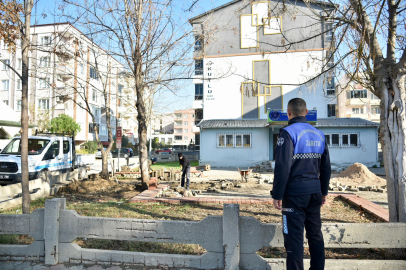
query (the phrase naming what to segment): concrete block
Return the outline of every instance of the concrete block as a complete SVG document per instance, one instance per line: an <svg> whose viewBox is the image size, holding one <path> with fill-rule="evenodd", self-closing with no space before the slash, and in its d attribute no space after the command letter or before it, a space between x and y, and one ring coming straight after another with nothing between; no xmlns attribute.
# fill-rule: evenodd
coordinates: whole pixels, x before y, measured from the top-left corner
<svg viewBox="0 0 406 270"><path fill-rule="evenodd" d="M59 258L59 210L67 204L63 202L66 199L54 198L56 199L46 200L45 202L44 225L44 230L45 252L45 264L50 265L57 265Z"/></svg>
<svg viewBox="0 0 406 270"><path fill-rule="evenodd" d="M236 270L239 269L240 254L239 223L239 204L224 204L223 215L223 237L224 259L224 269Z"/></svg>

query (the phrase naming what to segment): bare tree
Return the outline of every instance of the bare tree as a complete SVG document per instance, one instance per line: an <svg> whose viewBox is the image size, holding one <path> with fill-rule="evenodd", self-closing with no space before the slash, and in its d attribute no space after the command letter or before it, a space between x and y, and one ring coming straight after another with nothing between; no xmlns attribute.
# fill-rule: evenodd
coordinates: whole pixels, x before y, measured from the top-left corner
<svg viewBox="0 0 406 270"><path fill-rule="evenodd" d="M21 122L22 126L21 139L21 163L22 185L22 196L23 200L22 207L23 214L30 214L29 176L28 169L28 148L29 116L28 112L29 108L28 101L28 80L29 74L28 70L29 64L29 53L31 44L30 40L31 18L31 12L34 4L32 0L25 0L21 3L18 1L11 1L2 1L0 6L1 8L0 12L2 15L0 19L0 32L3 40L9 47L11 52L15 52L15 48L19 40L21 40L22 58L22 72L20 73L8 64L3 61L22 81L22 97Z"/></svg>
<svg viewBox="0 0 406 270"><path fill-rule="evenodd" d="M89 0L82 2L69 1L69 4L74 5L80 12L86 15L76 23L80 25L92 25L94 32L111 44L110 54L122 59L132 76L136 99L136 103L138 126L139 150L140 165L143 187L147 189L147 183L149 179L148 166L147 137L147 122L148 116L145 101L145 93L152 89L159 91L165 89L174 92L179 88L179 79L190 78L190 72L184 70L189 70L191 62L187 55L191 46L189 35L190 31L186 21L181 19L183 14L175 14L174 10L176 5L181 3L174 1L161 1L157 2L148 0L137 1L133 0L117 1L98 1Z"/></svg>

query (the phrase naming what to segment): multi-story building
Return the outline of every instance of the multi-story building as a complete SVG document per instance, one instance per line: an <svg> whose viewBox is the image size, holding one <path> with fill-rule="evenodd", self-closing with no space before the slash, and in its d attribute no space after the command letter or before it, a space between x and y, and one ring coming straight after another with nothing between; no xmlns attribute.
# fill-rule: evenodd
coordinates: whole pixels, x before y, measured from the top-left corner
<svg viewBox="0 0 406 270"><path fill-rule="evenodd" d="M123 70L123 65L112 57L79 30L69 23L62 23L31 26L31 41L34 47L29 56L29 78L28 85L31 122L40 116L39 112L48 110L50 117L55 117L60 114L66 114L72 117L81 126L81 130L76 136L77 143L95 139L92 117L85 109L88 104L95 118L95 123L98 128L101 141L108 144L108 138L106 118L106 108L110 108L111 118L110 124L114 135L122 104L118 97L122 87L118 75ZM1 86L0 99L16 111L21 111L21 81L7 65L2 64L0 74ZM21 73L22 66L21 55L21 47L17 46L16 54L11 54L1 42L1 59ZM107 103L106 105L102 93L107 93Z"/></svg>
<svg viewBox="0 0 406 270"><path fill-rule="evenodd" d="M190 145L195 145L194 127L195 129L195 112L192 108L188 110L174 110L174 138L173 147L176 148L186 149Z"/></svg>
<svg viewBox="0 0 406 270"><path fill-rule="evenodd" d="M380 99L370 91L366 89L360 84L355 82L349 81L348 77L345 74L340 80L337 86L337 93L339 93L337 100L338 100L337 116L341 118L360 118L368 120L375 122L380 123Z"/></svg>
<svg viewBox="0 0 406 270"><path fill-rule="evenodd" d="M322 1L309 1L281 2L276 0L264 1L249 1L235 0L195 17L190 20L195 38L195 46L193 55L195 60L195 72L193 82L195 86L195 99L193 103L200 129L199 143L200 147L200 162L217 166L249 166L256 163L274 159L274 149L280 129L287 123L268 124L268 110L286 110L288 101L298 96L306 100L308 109L317 110L320 128L325 130L328 143L333 149L334 162L340 162L345 158L342 152L350 149L362 156L361 143L367 144L370 151L377 150L376 125L369 123L365 123L366 130L361 132L355 128L359 122L352 125L350 121L336 121L330 112L335 110L336 103L333 73L327 73L311 83L306 83L309 78L317 77L322 71L330 68L334 61L330 49L333 41L331 22L308 14L318 14L327 16L326 10L333 10L334 6ZM372 155L364 155L365 159L361 158L357 160L369 164L375 164L378 160ZM343 125L350 128L346 130L336 131ZM175 141L176 139L177 125L175 120Z"/></svg>

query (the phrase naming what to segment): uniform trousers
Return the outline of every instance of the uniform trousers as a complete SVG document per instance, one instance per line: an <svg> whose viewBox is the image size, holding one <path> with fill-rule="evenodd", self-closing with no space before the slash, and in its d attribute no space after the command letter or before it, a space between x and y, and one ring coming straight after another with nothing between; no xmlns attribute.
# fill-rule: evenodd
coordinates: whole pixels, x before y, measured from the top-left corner
<svg viewBox="0 0 406 270"><path fill-rule="evenodd" d="M324 269L325 261L325 256L323 236L321 230L321 220L320 211L322 203L322 193L314 193L316 194L302 195L295 195L285 196L282 201L282 211L283 227L284 245L287 252L287 258L286 262L287 270L303 270L304 268L303 264L304 250L303 246L304 242L303 236L305 227L306 231L306 237L308 241L311 260L310 261L310 270L320 270Z"/></svg>
<svg viewBox="0 0 406 270"><path fill-rule="evenodd" d="M189 188L190 182L190 166L187 166L187 167L183 169L181 180L181 186L184 187L185 187L185 177L186 179L186 188Z"/></svg>

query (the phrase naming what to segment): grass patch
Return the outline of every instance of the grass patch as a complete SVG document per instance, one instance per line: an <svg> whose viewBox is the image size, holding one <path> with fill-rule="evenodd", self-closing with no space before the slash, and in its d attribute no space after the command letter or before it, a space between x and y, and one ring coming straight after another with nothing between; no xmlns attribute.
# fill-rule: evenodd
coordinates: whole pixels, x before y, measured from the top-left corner
<svg viewBox="0 0 406 270"><path fill-rule="evenodd" d="M117 240L93 239L88 239L78 238L75 242L83 248L93 249L112 250L155 253L175 254L194 255L202 255L207 251L199 245L193 244L162 243L144 242L129 241Z"/></svg>
<svg viewBox="0 0 406 270"><path fill-rule="evenodd" d="M155 164L151 165L151 168L154 170L158 170L164 167L167 169L172 169L172 168L176 169L180 169L179 162L177 161L171 161L169 162L156 162ZM194 167L199 166L198 161L190 161L192 167Z"/></svg>

